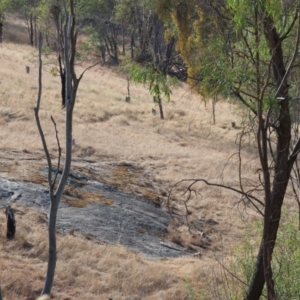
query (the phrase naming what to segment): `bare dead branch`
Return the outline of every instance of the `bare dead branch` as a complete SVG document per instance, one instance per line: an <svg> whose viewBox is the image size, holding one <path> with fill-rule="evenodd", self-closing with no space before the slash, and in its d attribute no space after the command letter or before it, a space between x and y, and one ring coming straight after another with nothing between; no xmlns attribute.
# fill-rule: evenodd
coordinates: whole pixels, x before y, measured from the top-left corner
<svg viewBox="0 0 300 300"><path fill-rule="evenodd" d="M250 194L247 193L249 192L244 192L240 190L236 189L232 187L221 184L213 183L206 181L208 180L202 179L183 179L174 184L171 189L169 193L167 204L168 209L169 207L172 191L180 184L184 182L191 182L187 189L192 189L192 188L196 183L201 182L202 182L209 186L213 186L222 188L233 191L245 197L249 198L252 202L254 201L261 205L263 208L265 204L256 197ZM260 213L263 217L263 214L257 206L256 205L257 209L258 213Z"/></svg>
<svg viewBox="0 0 300 300"><path fill-rule="evenodd" d="M242 37L245 43L246 47L249 52L251 59L251 60L254 66L256 64L255 61L254 55L252 49L249 44L247 38L247 36L242 33Z"/></svg>
<svg viewBox="0 0 300 300"><path fill-rule="evenodd" d="M252 105L249 105L249 104L241 95L239 90L235 89L232 87L231 86L231 90L233 94L234 95L248 108L257 116L257 111L250 106Z"/></svg>
<svg viewBox="0 0 300 300"><path fill-rule="evenodd" d="M52 116L51 114L51 119L54 125L56 136L58 147L58 153L59 151L58 160L57 171L55 175L55 177L52 184L52 188L54 191L56 181L59 171L60 167L61 155L61 149L59 140L58 136L58 132L57 129L56 124L53 117Z"/></svg>
<svg viewBox="0 0 300 300"><path fill-rule="evenodd" d="M297 19L299 18L298 9L297 9L295 13L295 15L291 24L285 34L280 37L281 42L282 41L288 37L288 36L292 30L294 26Z"/></svg>
<svg viewBox="0 0 300 300"><path fill-rule="evenodd" d="M239 93L244 95L256 101L260 100L257 98L257 97L253 95L248 92L244 91L240 89L239 88Z"/></svg>
<svg viewBox="0 0 300 300"><path fill-rule="evenodd" d="M215 259L225 271L229 274L239 282L247 287L249 287L249 284L246 283L239 278L226 267L215 255Z"/></svg>
<svg viewBox="0 0 300 300"><path fill-rule="evenodd" d="M41 32L39 32L39 40L38 44L39 56L39 68L38 87L38 91L37 104L35 108L34 107L35 117L39 133L41 138L44 151L46 156L48 167L48 181L50 192L51 198L51 202L53 198L52 195L53 195L52 182L52 164L49 152L44 134L40 121L39 114L40 105L41 101L42 89L42 56L41 58L42 45L43 41Z"/></svg>
<svg viewBox="0 0 300 300"><path fill-rule="evenodd" d="M295 60L297 55L298 55L299 44L300 36L300 23L299 12L297 9L296 15L294 20L296 21L297 17L298 19L297 31L296 40L295 49L291 60L289 65L287 69L275 94L275 97L277 97L282 86L290 72L293 64Z"/></svg>
<svg viewBox="0 0 300 300"><path fill-rule="evenodd" d="M184 192L182 196L186 195L188 192L188 196L187 199L183 201L186 211L185 217L189 233L190 231L191 233L191 230L189 222L188 217L190 214L190 212L188 208L188 203L190 200L192 196L193 191L197 197L197 192L194 190L190 188L192 187L188 187L185 192Z"/></svg>
<svg viewBox="0 0 300 300"><path fill-rule="evenodd" d="M240 135L240 137L238 147L239 145L238 152L239 166L238 171L239 181L239 185L242 192L244 193L244 190L242 182L242 160L241 153L242 143L242 139L244 134L243 131Z"/></svg>
<svg viewBox="0 0 300 300"><path fill-rule="evenodd" d="M295 185L294 180L295 179L291 178L292 187L295 197L298 207L298 230L300 230L300 201L299 196L298 194L300 193L297 193ZM298 176L295 180L295 181L299 182L299 178ZM299 186L298 189L299 191Z"/></svg>
<svg viewBox="0 0 300 300"><path fill-rule="evenodd" d="M210 1L210 7L214 10L215 10L216 13L222 18L228 21L230 21L233 19L231 18L226 16L222 13L221 12L216 5L213 4L213 1Z"/></svg>
<svg viewBox="0 0 300 300"><path fill-rule="evenodd" d="M102 62L98 62L86 68L81 74L78 79L79 83L85 73L87 71L92 68L101 63Z"/></svg>
<svg viewBox="0 0 300 300"><path fill-rule="evenodd" d="M224 165L220 174L221 179L222 177L222 183L224 180L224 175L226 168L229 164L229 162L234 156L238 155L238 152L236 152L232 154L227 158L226 159L226 163Z"/></svg>

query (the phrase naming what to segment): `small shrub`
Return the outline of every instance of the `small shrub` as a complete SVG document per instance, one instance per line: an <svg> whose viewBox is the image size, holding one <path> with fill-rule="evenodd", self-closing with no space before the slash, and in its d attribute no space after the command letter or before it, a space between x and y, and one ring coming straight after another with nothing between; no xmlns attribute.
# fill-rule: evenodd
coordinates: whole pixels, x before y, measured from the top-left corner
<svg viewBox="0 0 300 300"><path fill-rule="evenodd" d="M273 274L275 285L275 291L278 299L284 300L293 299L300 299L300 287L299 283L300 263L300 235L296 218L286 217L287 221L281 224L278 234L272 262ZM262 225L256 222L250 228L245 236L245 240L240 245L235 252L233 260L230 267L230 271L247 284L250 284L251 278L253 274L255 266L257 253L259 247ZM239 299L243 298L245 291L247 287L236 280L232 279L232 283L228 288L232 290L229 294L234 295L229 299ZM266 290L262 293L266 295Z"/></svg>

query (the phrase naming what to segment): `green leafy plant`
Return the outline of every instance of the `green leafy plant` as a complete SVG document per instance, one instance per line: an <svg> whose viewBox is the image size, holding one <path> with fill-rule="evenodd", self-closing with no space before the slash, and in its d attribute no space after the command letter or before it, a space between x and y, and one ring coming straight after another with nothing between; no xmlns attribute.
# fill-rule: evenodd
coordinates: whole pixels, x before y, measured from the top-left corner
<svg viewBox="0 0 300 300"><path fill-rule="evenodd" d="M299 275L300 271L300 236L296 217L292 218L285 212L284 219L278 233L277 242L272 263L274 275L275 288L275 292L278 299L286 300L291 299L299 299L300 297ZM250 284L253 272L255 259L257 254L257 247L260 241L259 241L257 232L262 230L262 226L261 222L255 222L248 228L243 241L237 248L235 252L233 261L230 267L230 271L238 277L242 281L233 280L230 286L232 290L230 294L234 295L236 299L240 299L244 296L242 292L246 287L243 283ZM263 294L267 293L265 288Z"/></svg>
<svg viewBox="0 0 300 300"><path fill-rule="evenodd" d="M142 84L148 88L149 92L154 98L155 102L159 105L161 119L165 119L164 118L162 103L162 98L164 98L168 101L170 101L170 97L172 93L172 88L178 84L178 78L163 73L162 71L150 64L146 65L148 66L142 67L137 65L133 65L130 71L130 77L134 82Z"/></svg>

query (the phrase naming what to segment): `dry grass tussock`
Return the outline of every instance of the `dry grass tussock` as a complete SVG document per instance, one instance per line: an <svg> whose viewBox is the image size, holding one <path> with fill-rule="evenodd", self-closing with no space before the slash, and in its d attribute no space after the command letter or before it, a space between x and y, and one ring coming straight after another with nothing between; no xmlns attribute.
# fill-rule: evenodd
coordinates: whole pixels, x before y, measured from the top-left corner
<svg viewBox="0 0 300 300"><path fill-rule="evenodd" d="M236 122L238 127L242 126L242 120L236 113L237 107L221 101L216 106L216 125L212 125L210 102L205 106L199 97L191 93L184 84L173 93L170 103L164 103L166 120L160 120L158 110L145 88L131 84L131 102L126 104L127 82L108 68L97 66L86 73L79 88L74 114L74 158L112 163L121 162L133 163L142 167L161 190L161 198L164 206L167 199L166 195L172 185L181 179L202 177L212 181L238 185L237 174L238 156L235 141L239 129L232 128L231 122ZM204 286L214 260L212 251L207 256L204 248L202 259L188 258L169 260L150 261L119 246L107 245L70 234L58 237L59 256L53 296L58 299L188 299L191 292ZM42 147L35 123L33 108L36 103L38 78L37 51L29 46L4 43L0 48L1 79L0 102L0 147L2 152L14 152L14 164L19 166L25 153L41 153ZM3 225L1 225L0 281L7 299L36 299L43 284L46 264L47 245L46 240L46 218L41 213L16 206L18 231L16 239L8 242L3 238L5 234ZM208 222L204 232L214 240L207 248L218 253L230 254L245 226L240 217L240 212L233 207L239 196L224 190L201 186L201 194L189 202L191 224L204 217ZM63 149L64 125L64 111L61 107L60 88L60 78L52 76L50 71L53 66L53 57L44 55L43 91L40 115L51 155L57 156L57 148L53 126L50 120L50 114L56 120ZM196 248L200 237L192 237L184 224L171 224L170 229L170 239L181 244L194 244ZM257 168L254 151L250 145L243 150L247 155L244 177L252 178ZM185 186L180 186L171 204L178 213L184 213L182 202L185 198L180 196ZM78 74L84 69L85 65L77 65ZM30 66L30 74L26 74L24 66ZM257 217L249 213L249 220ZM2 213L0 225L5 222ZM152 114L153 107L157 112L157 116ZM214 222L219 226L210 226ZM29 174L24 171L23 177Z"/></svg>
<svg viewBox="0 0 300 300"><path fill-rule="evenodd" d="M205 280L201 279L207 271L209 262L204 263L201 259L181 258L173 260L149 260L118 245L108 245L90 237L86 237L77 232L72 232L66 235L58 235L58 258L53 295L54 299L130 299L145 299L150 300L165 299L188 299L189 289L194 288L198 289L205 284ZM0 279L2 291L6 299L23 299L32 300L37 298L43 285L47 257L46 216L40 212L23 207L13 206L18 221L17 225L18 229L15 239L8 241L4 238L5 234L5 215L1 212L0 219L0 266L1 270ZM186 282L188 282L189 288L187 288Z"/></svg>

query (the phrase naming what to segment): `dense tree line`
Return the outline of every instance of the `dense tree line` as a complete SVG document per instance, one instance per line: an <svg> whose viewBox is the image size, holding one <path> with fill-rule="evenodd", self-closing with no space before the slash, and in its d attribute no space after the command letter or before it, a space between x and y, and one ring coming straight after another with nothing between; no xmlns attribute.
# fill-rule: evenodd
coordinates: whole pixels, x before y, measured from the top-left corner
<svg viewBox="0 0 300 300"><path fill-rule="evenodd" d="M133 60L140 63L151 62L163 72L175 75L181 79L186 79L186 68L179 54L175 49L175 36L166 39L166 30L164 22L159 16L157 10L158 1L125 1L91 0L89 1L76 1L77 21L78 32L89 35L90 39L89 51L93 47L95 47L98 55L102 57L103 62L118 64L120 63L120 55L123 56L128 53ZM4 0L1 5L0 10L2 16L5 16L5 12L18 13L24 20L28 26L29 42L32 46L37 46L37 28L43 31L47 45L54 49L58 42L55 31L57 27L58 18L62 18L63 14L59 16L55 15L59 10L60 14L64 9L63 1L49 0L33 0L29 1L15 0Z"/></svg>

